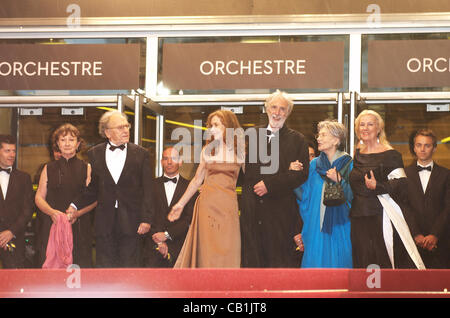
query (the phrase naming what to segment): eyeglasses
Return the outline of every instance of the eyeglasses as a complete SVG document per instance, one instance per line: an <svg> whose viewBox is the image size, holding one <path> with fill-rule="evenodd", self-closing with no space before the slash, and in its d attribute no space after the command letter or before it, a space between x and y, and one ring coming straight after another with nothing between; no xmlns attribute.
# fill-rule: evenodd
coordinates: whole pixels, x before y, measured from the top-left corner
<svg viewBox="0 0 450 318"><path fill-rule="evenodd" d="M106 129L115 129L120 130L127 129L127 130L131 128L131 125L129 124L123 124L125 125L121 125L114 127L109 127Z"/></svg>

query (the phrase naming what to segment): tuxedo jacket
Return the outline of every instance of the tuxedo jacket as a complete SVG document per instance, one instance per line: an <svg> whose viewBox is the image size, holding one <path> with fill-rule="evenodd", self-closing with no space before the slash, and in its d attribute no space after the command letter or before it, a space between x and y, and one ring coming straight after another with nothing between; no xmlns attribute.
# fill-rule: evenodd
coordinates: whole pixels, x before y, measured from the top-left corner
<svg viewBox="0 0 450 318"><path fill-rule="evenodd" d="M161 264L173 265L182 247L191 222L195 202L197 195L196 193L186 205L179 219L171 223L167 218L170 211L174 204L178 202L186 190L190 181L180 176L179 177L170 205L168 204L164 185L163 177L156 178L154 181L154 199L155 212L154 223L148 236L146 245L148 261L147 264L150 267L161 267ZM171 259L170 263L163 259L162 255L155 249L155 244L151 236L155 233L167 231L172 239L166 240Z"/></svg>
<svg viewBox="0 0 450 318"><path fill-rule="evenodd" d="M413 237L419 234L425 235L433 234L440 240L449 234L450 195L450 171L444 167L440 166L434 162L434 165L424 194L419 175L416 168L416 163L406 168L405 170L408 182L408 195L411 217L410 215L409 226Z"/></svg>
<svg viewBox="0 0 450 318"><path fill-rule="evenodd" d="M150 162L148 151L142 147L129 142L127 145L127 155L123 169L117 184L115 182L106 164L105 153L107 150L107 141L92 147L88 152L88 156L92 169L90 183L81 196L77 198L73 203L80 209L96 201L98 202L96 209L95 224L96 235L107 235L113 233L114 222L118 222L118 226L122 234L131 235L136 235L140 223L152 223L153 215L153 208L151 198L152 188ZM117 200L118 207L114 208Z"/></svg>
<svg viewBox="0 0 450 318"><path fill-rule="evenodd" d="M0 191L0 232L7 230L10 230L16 237L15 242L18 249L23 249L25 243L24 240L24 234L26 225L31 219L33 213L34 201L34 194L32 186L31 178L27 173L14 169L11 172L7 191L6 198L2 197L4 192Z"/></svg>
<svg viewBox="0 0 450 318"><path fill-rule="evenodd" d="M242 190L242 210L240 218L242 249L242 267L300 267L299 257L293 237L301 232L303 224L299 213L299 209L294 190L307 180L309 169L309 156L307 143L303 134L291 129L284 125L272 138L270 143L279 142L279 154L271 159L278 161L278 168L274 173L264 174L261 168L271 164L262 162L258 156L256 163L251 158L252 153L247 153L244 180ZM254 185L262 180L269 192L261 198L255 194L253 189ZM290 163L297 160L303 164L303 171L289 170ZM258 150L259 154L260 136L257 128ZM263 259L260 255L265 255Z"/></svg>

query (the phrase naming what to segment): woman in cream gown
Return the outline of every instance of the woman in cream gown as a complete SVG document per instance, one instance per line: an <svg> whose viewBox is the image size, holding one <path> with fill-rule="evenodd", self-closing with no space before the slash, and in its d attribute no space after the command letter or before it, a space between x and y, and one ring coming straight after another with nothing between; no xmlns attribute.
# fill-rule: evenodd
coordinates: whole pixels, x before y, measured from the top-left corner
<svg viewBox="0 0 450 318"><path fill-rule="evenodd" d="M201 161L195 175L181 199L174 206L168 216L169 221L173 221L179 218L185 205L200 187L200 194L195 203L192 221L184 243L176 262L174 268L239 268L241 261L241 241L236 184L240 169L242 168L245 156L243 139L239 137L241 129L235 114L230 111L218 110L208 115L207 126L212 136L212 140L202 149ZM225 137L230 131L234 134L232 139ZM229 144L225 143L230 139L234 142Z"/></svg>

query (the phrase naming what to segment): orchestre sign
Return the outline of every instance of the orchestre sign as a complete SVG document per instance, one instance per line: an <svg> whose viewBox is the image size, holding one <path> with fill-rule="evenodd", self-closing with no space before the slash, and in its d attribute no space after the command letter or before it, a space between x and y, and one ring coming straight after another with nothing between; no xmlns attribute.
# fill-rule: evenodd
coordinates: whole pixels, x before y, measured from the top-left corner
<svg viewBox="0 0 450 318"><path fill-rule="evenodd" d="M442 39L434 40L374 40L369 42L368 49L368 88L397 88L438 87L450 87L450 40Z"/></svg>
<svg viewBox="0 0 450 318"><path fill-rule="evenodd" d="M322 89L339 90L343 88L344 82L344 53L345 43L341 41L317 41L315 42L244 43L168 43L163 45L162 81L167 88L179 90L250 89L282 88L287 89Z"/></svg>
<svg viewBox="0 0 450 318"><path fill-rule="evenodd" d="M31 44L0 44L0 89L5 90L32 90L63 89L67 90L86 89L92 90L109 89L130 89L139 87L139 73L140 51L139 44L73 44L67 45L63 44L57 45Z"/></svg>

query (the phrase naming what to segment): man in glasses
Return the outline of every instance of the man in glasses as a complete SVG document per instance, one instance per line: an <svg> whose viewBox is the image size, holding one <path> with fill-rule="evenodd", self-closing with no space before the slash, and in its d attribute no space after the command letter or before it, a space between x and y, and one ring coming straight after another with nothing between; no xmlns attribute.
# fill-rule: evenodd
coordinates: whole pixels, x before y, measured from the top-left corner
<svg viewBox="0 0 450 318"><path fill-rule="evenodd" d="M108 111L99 120L99 134L107 139L104 143L95 146L88 151L89 161L92 167L92 179L84 194L80 197L69 207L68 212L71 218L75 219L77 215L75 207L80 209L98 200L95 219L96 267L139 267L141 237L150 230L153 216L153 204L151 200L152 188L149 152L142 147L129 142L130 134L130 127L126 115L118 111Z"/></svg>

